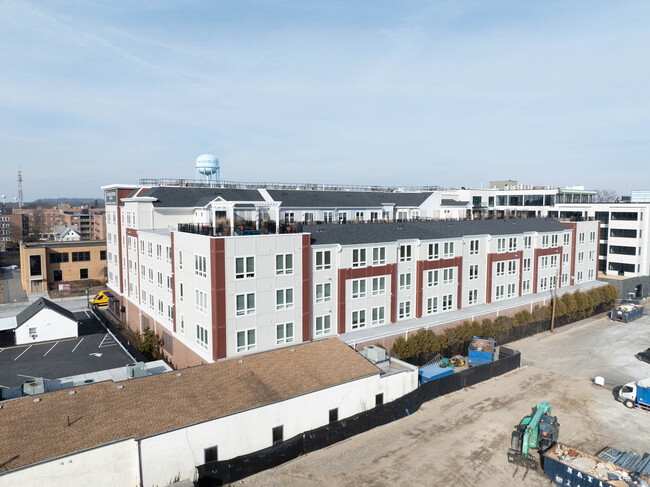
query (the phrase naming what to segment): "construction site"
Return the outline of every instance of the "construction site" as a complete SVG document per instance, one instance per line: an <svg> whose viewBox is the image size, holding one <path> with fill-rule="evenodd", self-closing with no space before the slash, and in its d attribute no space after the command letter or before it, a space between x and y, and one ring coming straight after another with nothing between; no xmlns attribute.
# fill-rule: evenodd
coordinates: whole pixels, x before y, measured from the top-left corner
<svg viewBox="0 0 650 487"><path fill-rule="evenodd" d="M640 459L650 448L650 417L646 411L625 405L618 396L621 386L650 377L650 365L636 358L636 354L650 346L650 317L646 315L629 323L617 322L601 315L560 328L553 333L546 332L508 345L522 353L522 367L506 374L424 403L416 413L240 481L237 485L262 486L310 485L355 486L429 485L524 486L553 485L540 464L528 467L508 462L508 452L511 447L513 429L540 403L546 400L559 424L558 442L566 449L559 454L568 459L568 452L575 450L591 455L604 451L636 452ZM610 478L601 485L646 485L642 479L632 484ZM556 478L556 485L581 485L568 480L561 484ZM540 460L539 451L531 451L530 457ZM608 465L606 460L596 460L597 465ZM576 470L584 459L575 460Z"/></svg>

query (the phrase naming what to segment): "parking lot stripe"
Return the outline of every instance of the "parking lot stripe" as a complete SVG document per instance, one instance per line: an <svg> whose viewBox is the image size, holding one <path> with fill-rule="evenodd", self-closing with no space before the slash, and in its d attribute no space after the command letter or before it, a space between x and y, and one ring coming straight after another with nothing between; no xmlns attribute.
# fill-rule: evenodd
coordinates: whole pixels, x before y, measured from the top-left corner
<svg viewBox="0 0 650 487"><path fill-rule="evenodd" d="M84 339L86 337L82 337L81 339L75 346L72 350L71 353L75 351L76 349Z"/></svg>
<svg viewBox="0 0 650 487"><path fill-rule="evenodd" d="M42 356L46 356L59 342L58 341Z"/></svg>
<svg viewBox="0 0 650 487"><path fill-rule="evenodd" d="M107 334L106 334L99 345L98 348L101 348L104 342L109 335Z"/></svg>
<svg viewBox="0 0 650 487"><path fill-rule="evenodd" d="M13 360L15 361L32 347L32 345L31 345L26 349Z"/></svg>

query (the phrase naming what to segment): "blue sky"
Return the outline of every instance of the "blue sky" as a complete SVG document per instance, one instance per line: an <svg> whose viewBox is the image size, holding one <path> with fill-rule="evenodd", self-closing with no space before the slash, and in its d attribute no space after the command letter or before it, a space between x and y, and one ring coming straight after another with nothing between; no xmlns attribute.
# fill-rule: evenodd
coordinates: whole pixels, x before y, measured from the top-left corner
<svg viewBox="0 0 650 487"><path fill-rule="evenodd" d="M579 185L629 194L630 189L650 189L650 1L355 1L60 1L0 0L0 192L12 200L16 195L16 172L22 167L25 199L66 196L99 197L101 184L136 183L141 178L194 177L194 159L207 151L219 156L223 180L272 181L391 185L485 186L492 179L514 179L526 184Z"/></svg>

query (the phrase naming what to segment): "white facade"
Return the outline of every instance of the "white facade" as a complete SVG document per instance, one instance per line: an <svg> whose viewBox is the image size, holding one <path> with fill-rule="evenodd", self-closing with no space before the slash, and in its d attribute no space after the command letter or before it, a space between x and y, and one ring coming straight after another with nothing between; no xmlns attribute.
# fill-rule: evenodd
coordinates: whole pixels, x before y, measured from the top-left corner
<svg viewBox="0 0 650 487"><path fill-rule="evenodd" d="M20 345L29 344L37 342L52 341L68 338L73 338L78 336L78 325L77 321L69 318L49 308L44 308L15 329L15 341L16 345Z"/></svg>

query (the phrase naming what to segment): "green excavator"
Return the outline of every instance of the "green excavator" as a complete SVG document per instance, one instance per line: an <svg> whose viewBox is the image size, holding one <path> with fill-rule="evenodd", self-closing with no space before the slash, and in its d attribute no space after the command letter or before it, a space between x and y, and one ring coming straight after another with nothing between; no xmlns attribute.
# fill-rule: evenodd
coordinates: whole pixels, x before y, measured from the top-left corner
<svg viewBox="0 0 650 487"><path fill-rule="evenodd" d="M531 415L524 417L512 433L511 442L511 447L507 453L508 461L511 463L522 466L527 468L536 469L538 464L536 458L529 453L529 449L536 449L541 453L545 452L558 440L560 424L555 416L551 416L551 406L547 401L543 401L533 408Z"/></svg>

